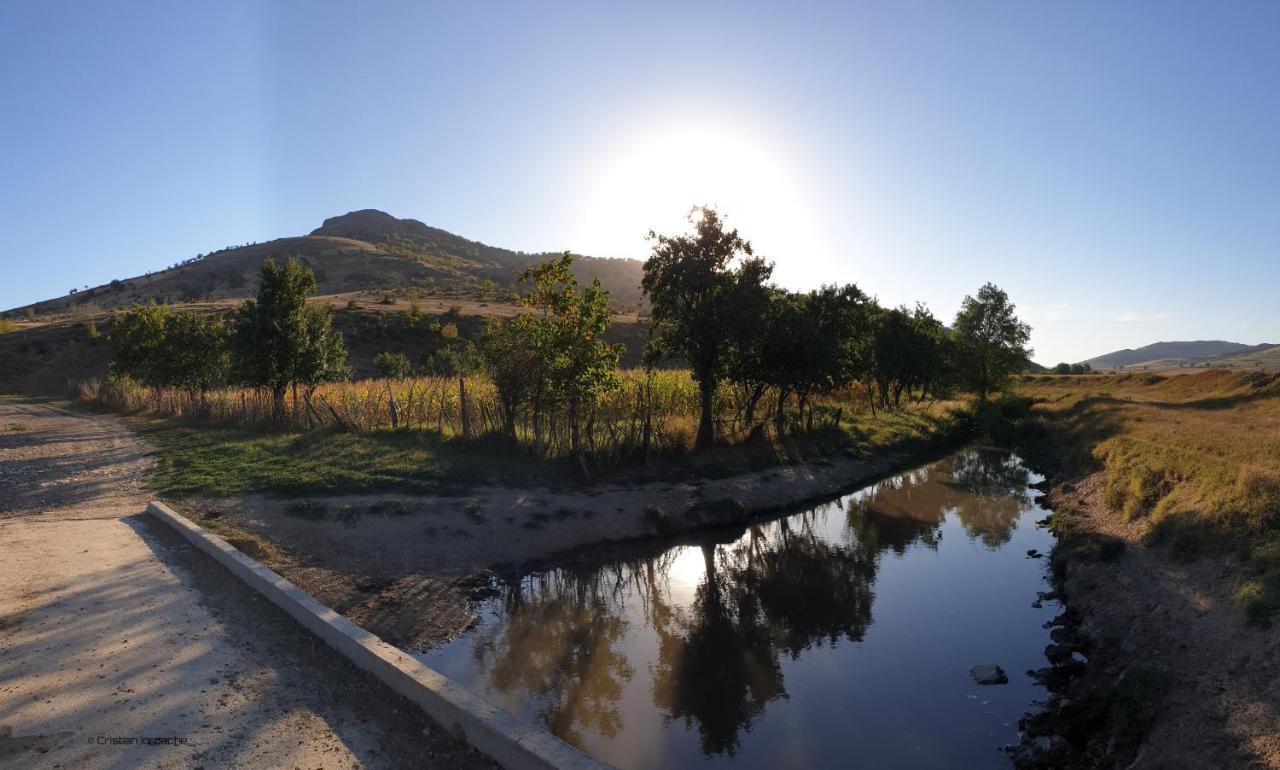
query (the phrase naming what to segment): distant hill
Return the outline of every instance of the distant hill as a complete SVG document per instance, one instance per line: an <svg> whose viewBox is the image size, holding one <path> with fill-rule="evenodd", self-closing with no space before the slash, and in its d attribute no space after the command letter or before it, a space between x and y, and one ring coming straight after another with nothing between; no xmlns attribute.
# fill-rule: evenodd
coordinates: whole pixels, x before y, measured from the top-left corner
<svg viewBox="0 0 1280 770"><path fill-rule="evenodd" d="M319 294L336 294L356 291L414 289L452 294L471 292L489 286L500 289L513 288L518 272L550 257L553 253L529 253L489 246L410 219L398 219L382 211L368 209L330 218L308 236L280 238L269 242L228 247L180 260L170 267L28 305L37 315L109 309L151 299L171 303L246 298L256 293L259 270L266 259L295 256L316 273ZM574 267L580 281L602 280L616 310L633 310L642 304L640 261L577 256ZM21 315L26 308L15 308L6 315Z"/></svg>
<svg viewBox="0 0 1280 770"><path fill-rule="evenodd" d="M1273 342L1256 345L1217 340L1181 341L1158 342L1135 349L1124 349L1086 360L1095 370L1132 368L1142 366L1151 369L1174 368L1184 366L1210 364L1229 358L1246 358L1277 347Z"/></svg>

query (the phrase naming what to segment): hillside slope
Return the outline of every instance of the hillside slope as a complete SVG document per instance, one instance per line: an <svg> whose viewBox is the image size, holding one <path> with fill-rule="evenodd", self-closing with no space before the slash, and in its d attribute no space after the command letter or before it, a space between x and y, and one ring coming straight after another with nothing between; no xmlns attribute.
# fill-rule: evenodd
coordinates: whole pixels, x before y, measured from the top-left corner
<svg viewBox="0 0 1280 770"><path fill-rule="evenodd" d="M532 254L493 247L408 219L398 219L378 210L363 210L328 219L308 236L280 238L264 243L230 247L182 261L170 267L7 311L4 315L14 319L27 315L86 315L153 299L165 303L244 298L256 293L259 270L264 261L295 256L316 273L319 294L414 288L454 295L475 293L490 282L495 290L514 286L518 272L553 255L544 253ZM599 278L611 294L616 310L636 309L642 300L640 289L641 263L635 260L578 257L574 267L580 280Z"/></svg>
<svg viewBox="0 0 1280 770"><path fill-rule="evenodd" d="M1275 347L1270 343L1254 345L1218 340L1202 340L1198 341L1178 341L1158 342L1135 349L1124 349L1086 360L1095 369L1117 369L1141 365L1163 368L1185 364L1206 362L1223 357L1247 355Z"/></svg>

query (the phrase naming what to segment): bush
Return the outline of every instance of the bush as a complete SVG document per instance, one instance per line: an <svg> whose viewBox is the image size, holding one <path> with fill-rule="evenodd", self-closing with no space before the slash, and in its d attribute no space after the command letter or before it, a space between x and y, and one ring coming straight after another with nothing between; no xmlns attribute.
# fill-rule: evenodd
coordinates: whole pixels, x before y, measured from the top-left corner
<svg viewBox="0 0 1280 770"><path fill-rule="evenodd" d="M411 369L410 361L405 354L398 352L384 351L377 354L373 360L373 365L379 377L389 379L402 379L410 375Z"/></svg>

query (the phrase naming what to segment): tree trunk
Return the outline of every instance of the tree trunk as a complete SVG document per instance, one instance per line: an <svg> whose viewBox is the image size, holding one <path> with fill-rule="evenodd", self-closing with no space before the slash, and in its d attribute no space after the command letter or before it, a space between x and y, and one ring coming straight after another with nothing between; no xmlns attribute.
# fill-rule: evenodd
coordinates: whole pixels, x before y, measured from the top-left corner
<svg viewBox="0 0 1280 770"><path fill-rule="evenodd" d="M471 426L466 394L465 381L465 377L459 377L459 400L461 428L462 432L464 438L470 438L471 434Z"/></svg>
<svg viewBox="0 0 1280 770"><path fill-rule="evenodd" d="M745 421L748 432L753 428L755 409L759 401L763 396L765 388L763 385L758 385L752 391L748 398L745 410Z"/></svg>
<svg viewBox="0 0 1280 770"><path fill-rule="evenodd" d="M580 420L580 396L576 393L571 393L569 400L569 411L571 452L577 460L585 476L590 477L590 473L581 441Z"/></svg>
<svg viewBox="0 0 1280 770"><path fill-rule="evenodd" d="M273 423L278 430L283 427L285 407L285 398L287 386L283 383L272 387L273 407Z"/></svg>
<svg viewBox="0 0 1280 770"><path fill-rule="evenodd" d="M705 376L699 381L700 399L700 421L695 446L700 449L709 448L715 444L713 402L715 390L715 381L709 376Z"/></svg>
<svg viewBox="0 0 1280 770"><path fill-rule="evenodd" d="M779 390L774 418L776 435L780 440L783 436L785 431L784 412L786 400L789 394L786 388L779 388Z"/></svg>
<svg viewBox="0 0 1280 770"><path fill-rule="evenodd" d="M652 378L651 374L644 385L645 391L643 402L643 432L642 445L644 461L648 464L650 457L650 453L652 430L652 388L651 386Z"/></svg>

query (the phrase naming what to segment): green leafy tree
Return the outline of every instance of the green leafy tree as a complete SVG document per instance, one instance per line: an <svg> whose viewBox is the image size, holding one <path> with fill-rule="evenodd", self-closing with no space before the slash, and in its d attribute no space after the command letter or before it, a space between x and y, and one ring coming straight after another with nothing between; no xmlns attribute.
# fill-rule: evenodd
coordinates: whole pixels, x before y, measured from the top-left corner
<svg viewBox="0 0 1280 770"><path fill-rule="evenodd" d="M963 380L978 396L980 402L985 404L991 393L1004 389L1010 376L1024 367L1032 351L1027 347L1030 337L1030 326L1016 318L1015 310L1006 293L993 284L989 283L982 286L976 297L966 296L952 326L957 346L959 372Z"/></svg>
<svg viewBox="0 0 1280 770"><path fill-rule="evenodd" d="M538 338L539 331L532 316L522 315L511 319L489 318L479 346L480 357L484 371L494 384L502 420L503 434L515 442L517 421L536 400L544 388L546 377L544 370L545 363L540 351L531 342Z"/></svg>
<svg viewBox="0 0 1280 770"><path fill-rule="evenodd" d="M113 357L108 369L113 375L129 377L144 385L156 388L166 386L168 377L165 334L169 319L169 306L152 302L143 305L135 304L114 322L108 337L113 350Z"/></svg>
<svg viewBox="0 0 1280 770"><path fill-rule="evenodd" d="M218 316L203 317L193 313L170 313L169 306L152 302L145 305L135 304L113 324L109 337L113 348L112 373L127 375L145 385L153 387L176 387L194 391L203 391L227 381L229 365L229 335L224 320Z"/></svg>
<svg viewBox="0 0 1280 770"><path fill-rule="evenodd" d="M923 305L917 305L913 311L904 306L876 311L874 315L871 338L872 359L870 372L880 404L885 408L900 408L903 393L917 393L921 399L928 393L935 393L943 387L949 375L945 330L940 322Z"/></svg>
<svg viewBox="0 0 1280 770"><path fill-rule="evenodd" d="M176 313L169 318L165 335L165 368L167 372L166 385L202 392L226 382L230 366L230 332L222 316L199 316L193 313Z"/></svg>
<svg viewBox="0 0 1280 770"><path fill-rule="evenodd" d="M372 362L378 377L386 379L402 379L408 376L411 370L411 364L407 356L401 352L383 351L375 355Z"/></svg>
<svg viewBox="0 0 1280 770"><path fill-rule="evenodd" d="M869 324L875 305L855 284L841 286L831 285L806 293L776 292L766 317L765 351L761 358L766 382L778 389L774 417L776 429L780 435L784 428L784 410L789 397L795 394L800 412L803 416L813 395L840 387L860 378L867 367Z"/></svg>
<svg viewBox="0 0 1280 770"><path fill-rule="evenodd" d="M308 396L320 383L347 378L348 374L346 353L341 334L332 329L332 308L326 305L308 305L306 298L316 287L314 273L291 258L280 268L271 259L263 264L260 287L256 300L247 300L240 309L236 324L233 348L233 361L237 378L246 385L268 388L273 395L273 417L277 426L283 425L285 416L284 401L287 390L300 384L306 387Z"/></svg>
<svg viewBox="0 0 1280 770"><path fill-rule="evenodd" d="M530 291L522 297L522 305L541 312L534 320L534 347L543 354L542 367L552 392L561 394L568 407L571 450L586 473L587 469L580 428L583 403L617 385L617 368L623 346L608 343L603 339L610 323L609 294L597 279L581 290L572 270L573 258L568 251L558 259L544 262L523 272L519 280L530 286Z"/></svg>
<svg viewBox="0 0 1280 770"><path fill-rule="evenodd" d="M650 258L644 263L642 285L651 305L650 358L669 356L683 358L700 388L700 416L696 444L706 448L715 442L713 400L719 380L725 375L733 359L735 334L743 325L743 313L755 310L757 303L746 298L767 296L772 265L754 255L750 243L741 237L736 229L727 229L720 216L710 208L694 208L690 215L693 233L671 236L648 233L653 244Z"/></svg>

